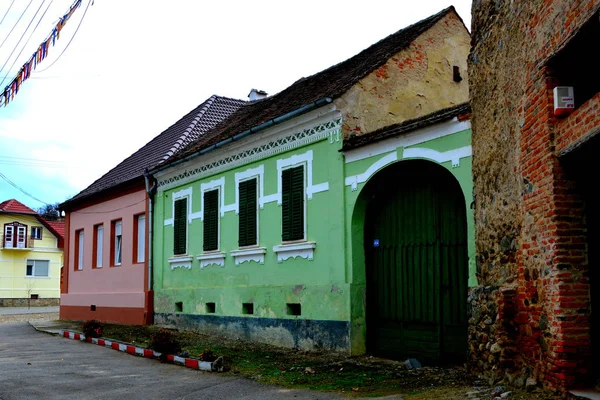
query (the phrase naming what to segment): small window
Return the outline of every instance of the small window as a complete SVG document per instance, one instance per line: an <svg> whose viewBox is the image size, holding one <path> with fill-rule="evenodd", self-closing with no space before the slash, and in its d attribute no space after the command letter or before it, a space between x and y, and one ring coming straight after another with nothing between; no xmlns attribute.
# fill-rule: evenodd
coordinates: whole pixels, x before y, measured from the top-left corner
<svg viewBox="0 0 600 400"><path fill-rule="evenodd" d="M299 167L290 168L282 171L282 241L303 240L305 235L304 226L304 166L297 166Z"/></svg>
<svg viewBox="0 0 600 400"><path fill-rule="evenodd" d="M114 266L120 266L122 262L122 223L121 219L116 221L113 221L112 226L113 245L112 252L112 261Z"/></svg>
<svg viewBox="0 0 600 400"><path fill-rule="evenodd" d="M33 277L49 277L49 260L27 260L26 269L26 276Z"/></svg>
<svg viewBox="0 0 600 400"><path fill-rule="evenodd" d="M102 224L94 226L94 238L93 259L94 263L93 268L101 268L103 265L103 225Z"/></svg>
<svg viewBox="0 0 600 400"><path fill-rule="evenodd" d="M181 255L186 254L187 250L187 198L183 198L175 201L174 206L174 248L173 246L174 255Z"/></svg>
<svg viewBox="0 0 600 400"><path fill-rule="evenodd" d="M203 226L204 230L203 235L203 251L211 251L218 250L219 246L218 240L219 232L219 225L218 227L219 219L218 215L219 209L218 205L219 199L219 191L217 189L204 192L204 217Z"/></svg>
<svg viewBox="0 0 600 400"><path fill-rule="evenodd" d="M83 270L84 264L84 230L82 229L75 232L76 239L75 246L75 250L76 270Z"/></svg>
<svg viewBox="0 0 600 400"><path fill-rule="evenodd" d="M31 238L37 240L41 240L42 238L42 227L38 226L33 226L31 229Z"/></svg>
<svg viewBox="0 0 600 400"><path fill-rule="evenodd" d="M239 247L258 245L257 236L257 184L258 180L255 178L250 180L239 182Z"/></svg>
<svg viewBox="0 0 600 400"><path fill-rule="evenodd" d="M563 48L553 57L549 60L548 64L551 74L558 86L570 86L574 87L574 93L575 109L591 98L600 91L600 76L597 72L597 62L591 44L595 42L600 35L600 23L599 14L597 11L581 28Z"/></svg>
<svg viewBox="0 0 600 400"><path fill-rule="evenodd" d="M134 237L135 241L134 246L134 263L143 263L145 260L145 224L146 219L144 214L140 214L135 216L134 227Z"/></svg>

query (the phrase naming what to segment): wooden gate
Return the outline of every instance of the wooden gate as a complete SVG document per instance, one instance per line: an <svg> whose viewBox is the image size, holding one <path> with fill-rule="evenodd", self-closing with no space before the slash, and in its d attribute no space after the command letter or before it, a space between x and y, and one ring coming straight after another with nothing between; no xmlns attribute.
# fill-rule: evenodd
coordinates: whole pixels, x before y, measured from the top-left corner
<svg viewBox="0 0 600 400"><path fill-rule="evenodd" d="M439 363L464 361L466 356L466 310L468 270L466 214L464 198L458 184L448 171L437 165L423 162L416 162L392 167L375 184L374 196L368 206L365 223L365 245L367 276L367 342L369 351L376 355L395 358L415 357L420 360Z"/></svg>

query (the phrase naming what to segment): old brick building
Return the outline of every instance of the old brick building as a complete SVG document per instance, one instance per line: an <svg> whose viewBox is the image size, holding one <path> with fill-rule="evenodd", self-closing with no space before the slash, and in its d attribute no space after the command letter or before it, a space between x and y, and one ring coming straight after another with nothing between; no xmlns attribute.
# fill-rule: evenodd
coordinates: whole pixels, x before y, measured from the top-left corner
<svg viewBox="0 0 600 400"><path fill-rule="evenodd" d="M507 1L473 0L472 49L469 61L469 75L473 114L473 162L477 251L477 286L470 291L470 361L472 369L483 372L493 380L504 379L515 385L539 383L562 390L582 386L592 386L600 376L599 296L599 215L595 189L598 167L594 156L600 149L600 75L595 71L596 43L600 36L599 1L553 0ZM556 117L554 109L553 89L557 86L574 87L575 108L570 115Z"/></svg>

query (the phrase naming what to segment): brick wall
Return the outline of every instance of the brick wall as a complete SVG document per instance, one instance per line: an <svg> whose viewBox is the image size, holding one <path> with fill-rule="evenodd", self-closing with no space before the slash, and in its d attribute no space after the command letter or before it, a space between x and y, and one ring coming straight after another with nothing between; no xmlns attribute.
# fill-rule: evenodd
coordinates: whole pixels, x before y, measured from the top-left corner
<svg viewBox="0 0 600 400"><path fill-rule="evenodd" d="M584 384L590 368L590 307L587 256L587 233L585 223L585 202L577 183L566 171L557 153L585 136L600 125L600 96L596 95L567 118L559 120L553 116L552 90L558 83L547 62L578 30L600 6L600 1L551 0L524 2L494 2L487 0L475 0L473 4L472 33L472 49L469 59L470 90L472 101L473 155L478 281L481 287L472 289L469 299L472 312L494 300L498 310L489 329L497 346L492 351L481 343L481 337L470 335L470 367L495 381L502 380L520 386L530 377L550 388L562 389ZM510 322L503 310L509 304ZM481 291L486 287L495 287L493 292Z"/></svg>

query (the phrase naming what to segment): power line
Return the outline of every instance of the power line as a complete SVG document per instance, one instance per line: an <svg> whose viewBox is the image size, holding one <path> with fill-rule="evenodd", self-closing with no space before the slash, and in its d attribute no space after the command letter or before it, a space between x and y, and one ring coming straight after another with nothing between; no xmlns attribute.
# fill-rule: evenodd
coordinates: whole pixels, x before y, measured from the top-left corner
<svg viewBox="0 0 600 400"><path fill-rule="evenodd" d="M37 198L24 190L17 185L4 175L5 174L0 173L0 178L4 179L7 182L12 186L22 192L22 193L35 200L46 205L50 205L49 204Z"/></svg>
<svg viewBox="0 0 600 400"><path fill-rule="evenodd" d="M71 43L78 31L82 23L87 11L89 7L92 2L92 0L88 0L88 2L85 9L81 19L73 35L63 50L57 58L49 65L45 68L44 69L35 71L35 73L39 73L43 72L47 70L51 67L57 62L67 49Z"/></svg>
<svg viewBox="0 0 600 400"><path fill-rule="evenodd" d="M33 1L34 0L30 0L30 1L26 8L20 16L13 27L11 29L7 36L2 43L1 45L0 43L0 50L6 41L10 36L17 25L26 12L29 7Z"/></svg>
<svg viewBox="0 0 600 400"><path fill-rule="evenodd" d="M14 5L15 0L12 0L11 5L10 3L9 7L5 13L2 19L1 21L0 19L0 26L4 20L12 7L13 3Z"/></svg>
<svg viewBox="0 0 600 400"><path fill-rule="evenodd" d="M35 19L37 15L41 9L46 0L43 0L33 17L30 21L25 30L21 36L8 57L6 61L0 69L0 74L4 68L23 39L23 38L29 29L29 28ZM10 72L10 67L6 75L0 84L0 88L2 85ZM19 55L21 54L20 52ZM18 60L18 55L17 58ZM16 63L16 58L15 61ZM14 61L13 64L14 66Z"/></svg>

